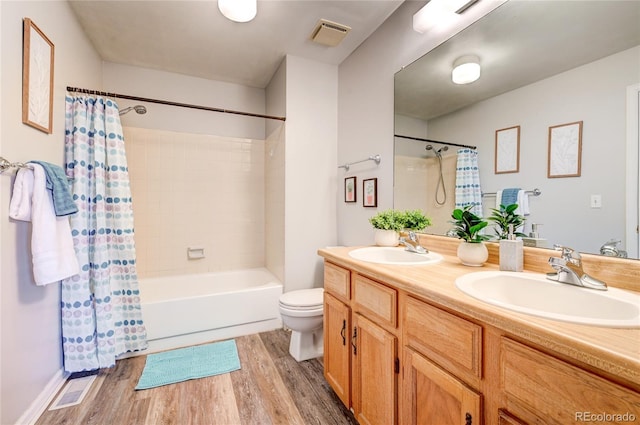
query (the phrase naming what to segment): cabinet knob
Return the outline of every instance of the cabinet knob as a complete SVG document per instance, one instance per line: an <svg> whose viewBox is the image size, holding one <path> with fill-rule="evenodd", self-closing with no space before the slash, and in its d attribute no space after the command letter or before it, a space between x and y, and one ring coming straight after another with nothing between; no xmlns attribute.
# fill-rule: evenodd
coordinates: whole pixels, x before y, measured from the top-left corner
<svg viewBox="0 0 640 425"><path fill-rule="evenodd" d="M472 416L471 414L467 412L465 415L465 425L472 425Z"/></svg>

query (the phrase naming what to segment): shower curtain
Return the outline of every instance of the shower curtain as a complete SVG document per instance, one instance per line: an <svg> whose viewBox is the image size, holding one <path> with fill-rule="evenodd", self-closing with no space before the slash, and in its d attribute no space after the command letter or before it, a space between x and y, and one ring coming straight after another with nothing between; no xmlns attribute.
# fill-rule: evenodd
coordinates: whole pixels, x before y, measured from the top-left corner
<svg viewBox="0 0 640 425"><path fill-rule="evenodd" d="M477 150L465 148L458 150L457 155L456 175L455 196L455 208L463 208L468 205L472 205L471 212L479 217L483 216L482 203L482 197L479 174L478 159L478 154Z"/></svg>
<svg viewBox="0 0 640 425"><path fill-rule="evenodd" d="M136 270L132 206L123 135L117 106L113 101L99 96L67 95L65 102L65 159L67 176L72 180L72 193L79 210L70 220L76 254L82 273L63 281L61 287L62 335L65 371L76 372L114 366L116 356L126 352L141 350L147 347L146 332L142 319Z"/></svg>

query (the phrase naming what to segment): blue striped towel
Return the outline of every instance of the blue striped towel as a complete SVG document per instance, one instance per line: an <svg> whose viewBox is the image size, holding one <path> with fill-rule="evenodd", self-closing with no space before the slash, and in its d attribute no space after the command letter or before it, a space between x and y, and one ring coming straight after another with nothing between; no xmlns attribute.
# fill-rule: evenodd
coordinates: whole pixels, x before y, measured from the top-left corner
<svg viewBox="0 0 640 425"><path fill-rule="evenodd" d="M503 189L502 194L501 204L505 206L505 207L512 204L516 204L518 199L518 194L520 190L520 188L506 188L508 189Z"/></svg>
<svg viewBox="0 0 640 425"><path fill-rule="evenodd" d="M53 203L56 216L64 216L73 214L77 212L78 208L74 201L70 192L67 177L63 169L57 165L42 161L29 161L38 164L43 167L46 177L46 188L52 192Z"/></svg>

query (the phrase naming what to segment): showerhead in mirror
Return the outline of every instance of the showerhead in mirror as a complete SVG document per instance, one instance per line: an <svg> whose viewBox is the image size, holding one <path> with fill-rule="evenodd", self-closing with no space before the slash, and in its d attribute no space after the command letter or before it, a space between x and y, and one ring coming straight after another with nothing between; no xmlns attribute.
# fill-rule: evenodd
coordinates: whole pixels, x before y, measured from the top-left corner
<svg viewBox="0 0 640 425"><path fill-rule="evenodd" d="M138 114L146 114L147 110L145 106L141 105L137 105L133 106L127 107L119 111L119 115L123 115L133 110Z"/></svg>

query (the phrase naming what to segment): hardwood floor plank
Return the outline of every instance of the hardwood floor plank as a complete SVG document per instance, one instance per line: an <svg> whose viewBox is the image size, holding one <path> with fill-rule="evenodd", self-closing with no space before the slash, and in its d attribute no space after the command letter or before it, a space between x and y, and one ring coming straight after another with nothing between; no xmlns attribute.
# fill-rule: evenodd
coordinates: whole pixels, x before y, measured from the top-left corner
<svg viewBox="0 0 640 425"><path fill-rule="evenodd" d="M268 348L280 375L291 393L295 403L306 424L358 424L351 413L340 401L323 377L323 366L319 359L315 359L298 362L288 354L289 334L281 331L275 331L261 334L260 336Z"/></svg>
<svg viewBox="0 0 640 425"><path fill-rule="evenodd" d="M338 424L353 425L357 424L350 413L341 403L323 378L321 358L298 363L288 353L289 333L282 330L270 332L236 338L242 369L230 373L139 391L134 390L144 367L146 356L134 357L118 361L114 368L101 370L84 400L80 405L54 411L45 411L35 425L282 425L317 425Z"/></svg>

